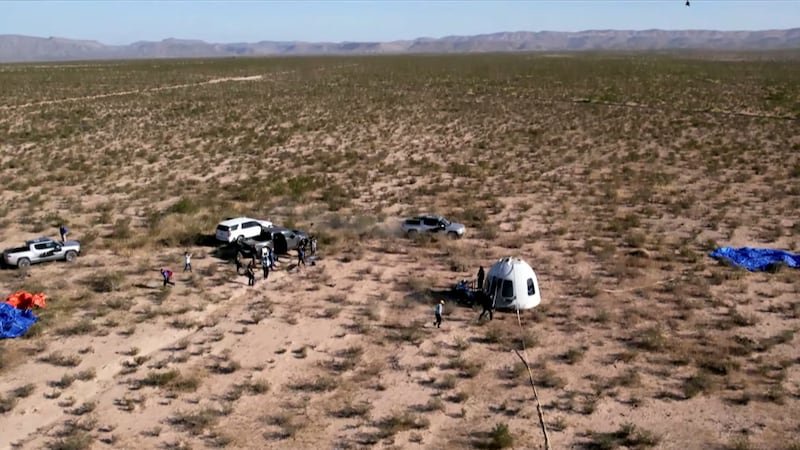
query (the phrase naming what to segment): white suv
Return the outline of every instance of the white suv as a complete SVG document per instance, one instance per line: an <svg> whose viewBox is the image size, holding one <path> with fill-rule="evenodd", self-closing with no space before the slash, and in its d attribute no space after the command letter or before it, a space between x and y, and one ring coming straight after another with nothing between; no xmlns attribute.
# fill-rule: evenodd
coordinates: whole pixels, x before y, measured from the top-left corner
<svg viewBox="0 0 800 450"><path fill-rule="evenodd" d="M237 218L228 218L219 223L216 229L215 236L217 240L228 243L233 242L241 243L244 239L256 237L261 234L262 227L272 227L272 222L264 220L259 220L246 217L239 217Z"/></svg>

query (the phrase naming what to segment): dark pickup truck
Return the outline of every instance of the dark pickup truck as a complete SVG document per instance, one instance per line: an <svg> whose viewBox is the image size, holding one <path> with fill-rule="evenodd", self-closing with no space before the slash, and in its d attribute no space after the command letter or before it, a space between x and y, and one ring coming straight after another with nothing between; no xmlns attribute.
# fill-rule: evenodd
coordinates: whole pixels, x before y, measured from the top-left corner
<svg viewBox="0 0 800 450"><path fill-rule="evenodd" d="M244 255L250 255L254 254L260 256L263 249L267 247L272 248L274 253L281 255L297 248L304 240L306 241L310 238L306 232L278 226L272 226L270 227L262 227L261 233L257 236L253 238L245 239L239 244L240 253Z"/></svg>

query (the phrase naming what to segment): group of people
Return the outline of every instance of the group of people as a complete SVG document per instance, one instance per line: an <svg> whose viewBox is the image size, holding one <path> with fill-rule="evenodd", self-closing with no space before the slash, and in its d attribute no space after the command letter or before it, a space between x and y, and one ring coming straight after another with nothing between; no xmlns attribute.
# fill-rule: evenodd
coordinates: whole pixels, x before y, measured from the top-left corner
<svg viewBox="0 0 800 450"><path fill-rule="evenodd" d="M162 267L160 270L161 275L163 279L163 286L174 286L174 282L172 281L172 277L174 273L170 270ZM187 251L184 254L184 267L183 271L192 272L192 267L191 262L192 254Z"/></svg>
<svg viewBox="0 0 800 450"><path fill-rule="evenodd" d="M485 278L484 268L480 266L478 272L474 291L483 310L477 320L482 320L486 314L491 321L495 307L493 296L486 294L482 289ZM262 249L260 260L263 272L263 280L267 280L271 270L275 270L275 264L278 258L273 249L267 246ZM301 240L296 250L298 254L297 267L306 265L306 253L309 246L312 257L316 255L316 237ZM248 280L248 286L254 286L256 281L256 256L254 253L252 258L243 271ZM439 300L434 307L434 326L440 329L443 319L445 300ZM174 273L167 269L161 268L164 286L174 285L171 279ZM184 255L184 272L192 270L191 260L192 254L187 251ZM237 253L234 260L238 274L242 273L243 266L240 253Z"/></svg>
<svg viewBox="0 0 800 450"><path fill-rule="evenodd" d="M476 289L482 309L478 321L488 314L489 320L493 320L493 312L495 307L493 298L483 292L482 288L485 277L484 267L480 266L477 274ZM263 272L263 279L267 280L271 270L275 270L276 255L271 247L265 246L261 252L261 264ZM297 247L298 256L297 268L305 264L306 247L311 246L311 256L316 256L316 238L312 237L311 239L303 239ZM248 279L248 286L254 286L256 281L256 255L254 254L244 272ZM434 311L435 319L433 325L440 329L442 321L444 300L440 300L435 306ZM173 272L162 267L160 271L163 278L163 286L174 285L172 281ZM187 251L184 255L184 271L192 272L191 258L192 254ZM242 267L241 254L237 252L234 261L236 265L237 273L241 273ZM65 237L67 231L62 231L62 242Z"/></svg>
<svg viewBox="0 0 800 450"><path fill-rule="evenodd" d="M297 253L297 263L296 267L306 266L306 256L310 250L311 257L316 257L317 247L317 241L316 237L312 236L309 238L304 238L300 240L296 249ZM262 249L261 262L264 280L268 279L270 270L275 270L275 262L277 259L277 255L271 247L267 246ZM256 259L254 254L252 259L245 270L245 274L248 278L248 286L255 286L255 275ZM237 273L241 271L241 263L238 252L236 257Z"/></svg>
<svg viewBox="0 0 800 450"><path fill-rule="evenodd" d="M248 286L254 286L256 281L256 255L254 252L251 259L245 268L242 263L241 258L241 254L237 252L234 261L238 275L242 273L243 266L244 268L244 274L248 279ZM270 271L275 269L275 263L277 259L277 256L271 247L266 247L262 248L260 262L262 267L264 280L268 279Z"/></svg>
<svg viewBox="0 0 800 450"><path fill-rule="evenodd" d="M234 259L237 274L242 274L246 276L248 280L248 286L254 286L256 282L257 255L254 252L247 266L243 265L241 253L237 252ZM315 257L317 252L317 238L314 236L300 240L296 249L297 253L297 267L306 266L306 255L310 252L311 257ZM263 273L263 279L267 280L271 271L275 269L275 265L278 260L278 255L271 247L266 246L261 249L260 256L260 262ZM175 284L172 280L173 273L170 269L161 268L160 272L163 279L163 286L171 286ZM187 251L184 254L184 272L192 272L192 266L191 262L192 254ZM65 239L68 230L62 225L60 230L62 241Z"/></svg>
<svg viewBox="0 0 800 450"><path fill-rule="evenodd" d="M317 250L317 239L314 235L310 237L301 239L297 246L298 258L297 265L298 269L301 265L306 266L306 257L309 253L312 258L316 256ZM313 260L312 263L313 266Z"/></svg>
<svg viewBox="0 0 800 450"><path fill-rule="evenodd" d="M484 267L480 266L477 275L476 290L482 310L478 320L482 320L484 316L488 314L489 320L493 320L494 302L493 298L483 292L482 288L485 277ZM272 248L267 246L262 249L261 256L261 263L264 281L268 279L270 271L275 269L276 255ZM305 265L305 258L306 248L310 243L312 256L316 254L316 238L300 241L297 249L298 255L298 262L296 266ZM254 253L252 258L244 270L244 274L248 279L248 286L254 286L256 281L256 257ZM442 325L444 300L440 300L434 307L434 320L433 325L438 328ZM160 270L163 280L163 287L174 285L172 280L173 272L168 269L162 268ZM184 255L184 271L192 272L191 258L192 254L187 251ZM237 252L234 261L236 265L237 273L241 273L242 267L241 255ZM66 233L62 232L62 241Z"/></svg>
<svg viewBox="0 0 800 450"><path fill-rule="evenodd" d="M495 308L495 304L493 296L486 294L482 289L485 277L485 272L483 266L480 266L477 274L477 278L475 288L475 293L482 308L482 311L477 320L482 320L485 315L488 315L489 320L493 320L493 313ZM434 307L434 315L435 319L433 325L439 328L442 322L444 300L440 300Z"/></svg>

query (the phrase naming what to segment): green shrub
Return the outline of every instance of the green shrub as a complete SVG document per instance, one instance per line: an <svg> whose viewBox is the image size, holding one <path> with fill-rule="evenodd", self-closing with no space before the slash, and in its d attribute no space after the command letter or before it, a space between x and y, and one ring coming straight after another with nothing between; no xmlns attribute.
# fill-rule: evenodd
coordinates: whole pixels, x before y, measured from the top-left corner
<svg viewBox="0 0 800 450"><path fill-rule="evenodd" d="M121 272L108 272L100 274L93 277L89 280L89 284L95 292L102 293L107 293L121 290L125 279L125 274Z"/></svg>
<svg viewBox="0 0 800 450"><path fill-rule="evenodd" d="M191 214L197 212L199 208L197 204L191 199L186 197L181 197L179 200L168 208L168 213L181 214Z"/></svg>
<svg viewBox="0 0 800 450"><path fill-rule="evenodd" d="M487 447L491 449L500 449L512 447L514 444L514 439L510 432L507 424L503 423L497 423L490 433L489 440Z"/></svg>

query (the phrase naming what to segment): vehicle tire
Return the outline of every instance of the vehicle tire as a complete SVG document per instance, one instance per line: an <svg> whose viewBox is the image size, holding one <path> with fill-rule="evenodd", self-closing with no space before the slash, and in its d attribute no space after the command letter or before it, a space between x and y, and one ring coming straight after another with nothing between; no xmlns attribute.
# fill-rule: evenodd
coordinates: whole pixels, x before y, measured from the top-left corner
<svg viewBox="0 0 800 450"><path fill-rule="evenodd" d="M18 260L17 266L20 268L26 268L30 267L31 263L30 259L26 258L20 258L22 259Z"/></svg>
<svg viewBox="0 0 800 450"><path fill-rule="evenodd" d="M236 238L236 242L239 246L240 245L242 244L244 240L244 236L242 235L241 235Z"/></svg>
<svg viewBox="0 0 800 450"><path fill-rule="evenodd" d="M413 229L412 229L407 232L407 237L410 239L415 239L418 234L418 231Z"/></svg>
<svg viewBox="0 0 800 450"><path fill-rule="evenodd" d="M449 238L454 240L459 238L460 237L457 232L451 231L447 233L448 238Z"/></svg>
<svg viewBox="0 0 800 450"><path fill-rule="evenodd" d="M74 251L67 251L65 255L65 261L68 262L73 262L77 257L77 253Z"/></svg>

